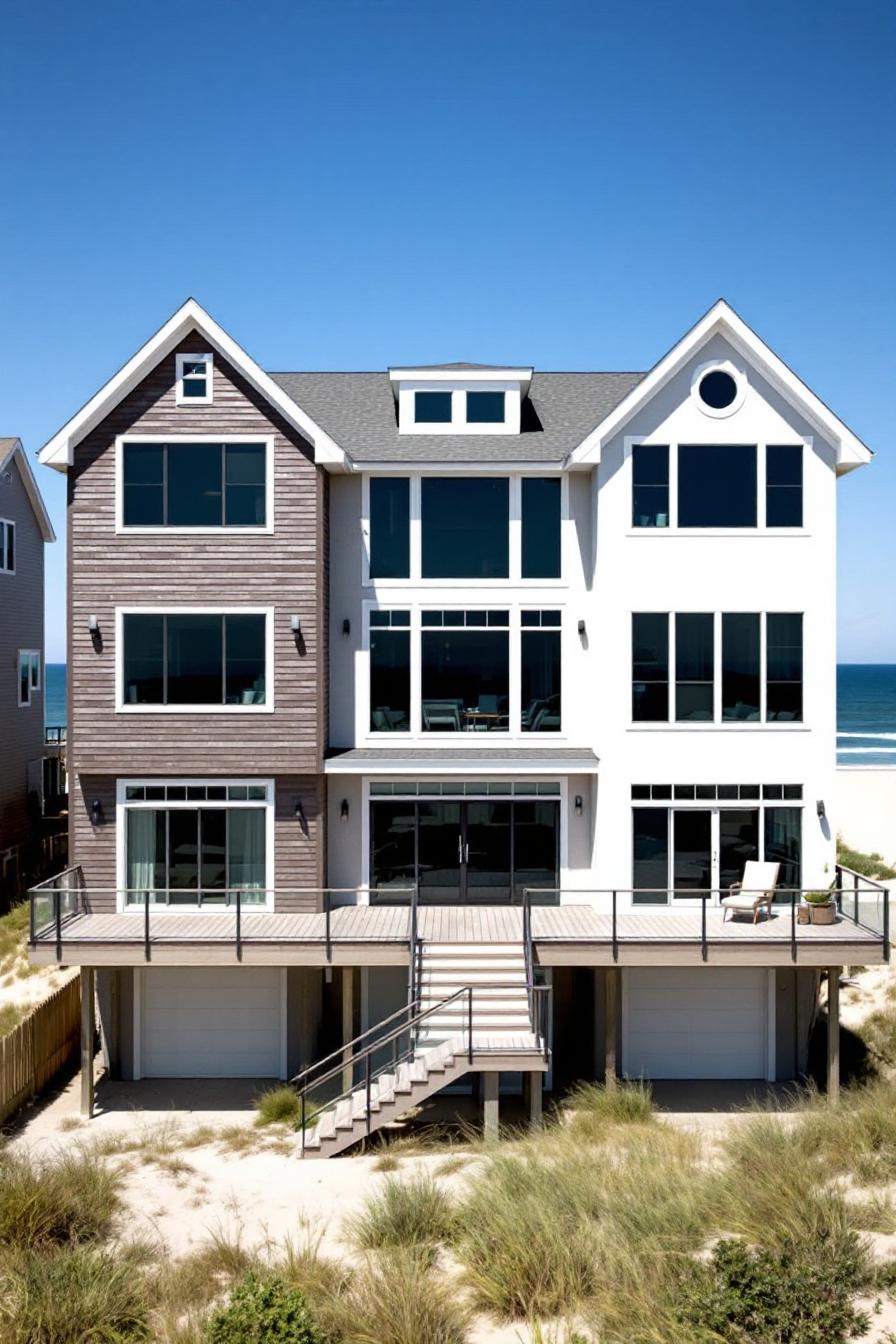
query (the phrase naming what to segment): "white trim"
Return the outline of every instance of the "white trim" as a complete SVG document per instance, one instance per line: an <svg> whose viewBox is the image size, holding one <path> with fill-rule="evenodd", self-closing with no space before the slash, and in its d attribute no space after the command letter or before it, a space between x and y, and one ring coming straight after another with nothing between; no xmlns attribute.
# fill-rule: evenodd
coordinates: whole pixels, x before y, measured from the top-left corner
<svg viewBox="0 0 896 1344"><path fill-rule="evenodd" d="M18 550L16 536L16 524L15 520L0 517L0 574L5 574L12 577L16 575L16 566L18 555ZM6 567L7 535L7 530L11 530L13 545L13 564L11 568Z"/></svg>
<svg viewBox="0 0 896 1344"><path fill-rule="evenodd" d="M198 329L215 351L236 368L259 393L282 414L293 427L313 444L315 462L349 470L351 465L346 454L336 443L224 330L193 298L187 300L40 450L39 459L43 463L63 472L72 465L74 448L99 424L120 401L190 333Z"/></svg>
<svg viewBox="0 0 896 1344"><path fill-rule="evenodd" d="M34 649L19 649L16 666L17 674L17 699L18 707L31 707L33 703L33 693L41 691L41 651ZM27 699L22 699L21 692L22 688L23 664L24 659L28 659L28 694ZM37 677L35 682L33 675L35 664L36 659Z"/></svg>
<svg viewBox="0 0 896 1344"><path fill-rule="evenodd" d="M213 404L214 396L213 379L214 361L212 352L179 352L176 356L176 373L175 402L178 407L205 406ZM187 364L204 364L204 375L189 374L191 380L204 377L205 391L202 397L187 396L184 390L185 368Z"/></svg>
<svg viewBox="0 0 896 1344"><path fill-rule="evenodd" d="M391 383L410 381L417 382L430 381L436 383L474 383L507 382L524 384L528 386L534 371L533 366L497 366L489 368L444 368L420 366L389 366L388 376Z"/></svg>
<svg viewBox="0 0 896 1344"><path fill-rule="evenodd" d="M786 401L813 423L836 449L838 474L869 462L872 452L747 325L724 300L719 300L588 435L569 455L565 465L569 467L593 465L600 461L602 448L654 394L667 384L691 357L716 334L721 334L749 362L754 363L761 373Z"/></svg>
<svg viewBox="0 0 896 1344"><path fill-rule="evenodd" d="M396 760L342 762L340 757L327 758L324 763L324 773L329 775L358 776L376 779L410 775L502 779L521 777L539 779L567 775L595 775L599 773L599 759L585 760L565 758L561 755L529 761L489 756L488 750L481 750L483 762L459 761L452 758L453 753L446 751L439 761L411 758Z"/></svg>
<svg viewBox="0 0 896 1344"><path fill-rule="evenodd" d="M748 384L745 370L738 368L732 361L725 359L714 359L700 364L695 369L691 378L690 393L692 400L702 414L717 420L725 419L736 413L742 406L747 394ZM731 404L722 408L713 408L701 398L698 386L706 374L717 371L728 374L735 384L735 396Z"/></svg>
<svg viewBox="0 0 896 1344"><path fill-rule="evenodd" d="M266 871L264 904L252 904L251 913L265 913L275 910L275 835L276 791L274 778L242 777L156 777L137 776L116 778L115 846L116 850L116 909L118 913L130 913L143 918L144 903L128 903L126 896L127 873L126 852L127 835L126 814L129 809L146 810L180 809L185 810L265 808ZM131 800L126 797L128 787L170 786L265 787L265 799L189 799L177 800L157 799ZM151 916L206 909L212 914L228 907L159 903L151 905Z"/></svg>
<svg viewBox="0 0 896 1344"><path fill-rule="evenodd" d="M115 712L125 714L196 714L253 715L273 712L275 695L274 607L194 606L182 606L168 604L163 606L127 606L115 608ZM265 617L265 704L199 704L195 705L131 704L124 702L124 666L123 618L130 614L175 616L182 615L261 615Z"/></svg>
<svg viewBox="0 0 896 1344"><path fill-rule="evenodd" d="M14 459L44 542L50 543L56 541L56 535L45 506L30 463L18 437L6 455L0 462L0 476L4 473L8 466Z"/></svg>
<svg viewBox="0 0 896 1344"><path fill-rule="evenodd" d="M274 530L274 480L275 462L274 437L269 435L224 433L190 434L162 434L127 433L115 436L114 448L115 533L130 536L153 535L187 535L234 538L245 535L253 536L271 534ZM125 443L204 444L263 444L265 448L265 505L266 523L261 526L222 525L218 526L181 526L159 525L145 526L125 525L123 517L123 455Z"/></svg>

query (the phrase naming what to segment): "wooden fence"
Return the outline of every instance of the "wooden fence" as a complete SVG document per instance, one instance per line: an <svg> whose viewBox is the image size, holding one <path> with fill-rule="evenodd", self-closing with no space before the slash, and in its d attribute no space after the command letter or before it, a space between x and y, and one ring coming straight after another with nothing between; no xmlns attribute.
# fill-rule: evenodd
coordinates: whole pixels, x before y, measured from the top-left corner
<svg viewBox="0 0 896 1344"><path fill-rule="evenodd" d="M43 1089L78 1051L80 1044L80 977L76 976L34 1008L20 1024L0 1040L0 1124Z"/></svg>

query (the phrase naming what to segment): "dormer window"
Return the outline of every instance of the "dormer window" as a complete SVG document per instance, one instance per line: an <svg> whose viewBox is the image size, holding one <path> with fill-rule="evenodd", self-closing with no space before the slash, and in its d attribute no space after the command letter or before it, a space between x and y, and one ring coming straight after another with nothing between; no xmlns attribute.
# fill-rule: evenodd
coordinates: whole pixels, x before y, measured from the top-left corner
<svg viewBox="0 0 896 1344"><path fill-rule="evenodd" d="M176 405L212 404L213 399L213 357L211 353L176 355Z"/></svg>
<svg viewBox="0 0 896 1344"><path fill-rule="evenodd" d="M466 420L468 424L503 424L505 420L505 393L501 391L467 391L466 396Z"/></svg>
<svg viewBox="0 0 896 1344"><path fill-rule="evenodd" d="M450 424L452 420L452 393L439 391L417 391L414 399L415 415L415 424Z"/></svg>

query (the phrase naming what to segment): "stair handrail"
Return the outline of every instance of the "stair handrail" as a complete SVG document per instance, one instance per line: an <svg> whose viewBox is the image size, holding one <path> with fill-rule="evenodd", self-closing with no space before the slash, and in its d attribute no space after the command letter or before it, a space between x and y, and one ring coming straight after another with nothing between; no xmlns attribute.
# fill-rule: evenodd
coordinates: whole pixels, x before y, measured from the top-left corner
<svg viewBox="0 0 896 1344"><path fill-rule="evenodd" d="M409 931L408 935L409 951L408 1000L408 1006L418 1001L417 988L417 962L418 940L418 904L419 882L412 889L409 910Z"/></svg>
<svg viewBox="0 0 896 1344"><path fill-rule="evenodd" d="M416 1014L405 1024L378 1038L348 1059L343 1058L344 1052L356 1042L351 1042L331 1054L327 1059L340 1055L341 1062L314 1081L298 1086L299 1081L315 1069L312 1065L289 1082L298 1091L301 1108L300 1124L301 1132L301 1154L305 1152L306 1116L306 1098L310 1087L318 1087L350 1068L354 1074L355 1065L365 1061L365 1088L368 1100L365 1104L365 1118L369 1117L369 1090L371 1082L413 1054L416 1048L413 1043L400 1055L394 1049L391 1061L371 1075L368 1063L372 1054L408 1032L413 1035L418 1024L433 1014L442 1011L451 1003L464 996L471 997L471 987L465 986L423 1011ZM351 1085L336 1096L328 1099L320 1111L334 1109L339 1102L352 1095L357 1087L353 1079ZM413 1005L409 1005L362 1034L367 1035L400 1015ZM472 1057L472 1035L468 1042L468 1051Z"/></svg>
<svg viewBox="0 0 896 1344"><path fill-rule="evenodd" d="M344 1063L344 1057L346 1052L353 1049L367 1037L400 1016L404 1016L415 1004L409 1003L364 1031L354 1038L314 1063L310 1065L288 1080L288 1084L297 1090L304 1085L303 1080L323 1066L334 1060L338 1059ZM401 1030L407 1030L407 1023Z"/></svg>

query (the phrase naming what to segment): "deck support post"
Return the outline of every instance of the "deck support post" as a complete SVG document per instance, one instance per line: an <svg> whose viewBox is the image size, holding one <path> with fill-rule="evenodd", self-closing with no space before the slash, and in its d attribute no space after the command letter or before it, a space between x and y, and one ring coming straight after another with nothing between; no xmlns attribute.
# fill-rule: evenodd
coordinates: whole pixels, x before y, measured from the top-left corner
<svg viewBox="0 0 896 1344"><path fill-rule="evenodd" d="M94 1092L95 996L95 972L93 968L82 967L80 973L80 1006L81 1010L80 1031L80 1080L81 1084L80 1107L81 1114L86 1118L92 1118L94 1113Z"/></svg>
<svg viewBox="0 0 896 1344"><path fill-rule="evenodd" d="M839 1100L840 1074L840 1042L839 979L841 970L839 966L828 967L828 1026L827 1049L827 1094L829 1103L834 1104Z"/></svg>
<svg viewBox="0 0 896 1344"><path fill-rule="evenodd" d="M500 1076L498 1072L484 1072L482 1076L483 1122L483 1132L486 1142L497 1142L499 1129L499 1080Z"/></svg>
<svg viewBox="0 0 896 1344"><path fill-rule="evenodd" d="M615 1088L617 1084L617 1044L620 982L620 971L618 967L608 967L605 972L605 1047L604 1062L605 1084L606 1088Z"/></svg>
<svg viewBox="0 0 896 1344"><path fill-rule="evenodd" d="M542 1122L542 1095L544 1074L540 1071L531 1070L523 1074L524 1098L529 1127L534 1130L541 1128Z"/></svg>
<svg viewBox="0 0 896 1344"><path fill-rule="evenodd" d="M354 968L350 966L344 966L341 973L342 987L342 1027L343 1043L347 1044L354 1039ZM346 1092L351 1090L354 1082L351 1049L346 1049L343 1054L342 1091Z"/></svg>

